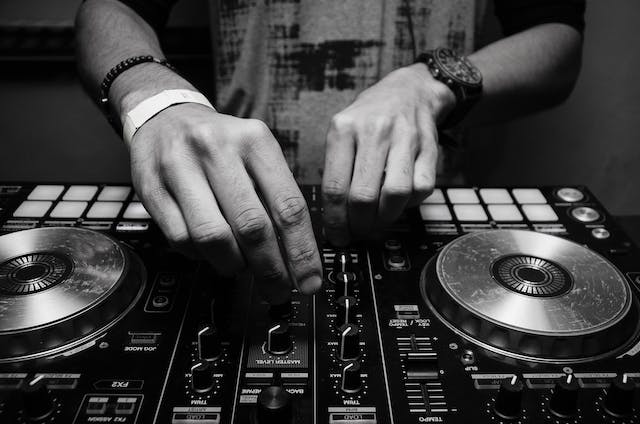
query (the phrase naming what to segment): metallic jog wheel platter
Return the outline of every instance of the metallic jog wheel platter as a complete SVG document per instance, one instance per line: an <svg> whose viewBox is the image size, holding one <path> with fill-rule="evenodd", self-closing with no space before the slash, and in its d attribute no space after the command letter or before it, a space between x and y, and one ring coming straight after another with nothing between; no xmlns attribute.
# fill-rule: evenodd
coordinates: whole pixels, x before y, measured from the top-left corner
<svg viewBox="0 0 640 424"><path fill-rule="evenodd" d="M130 309L142 292L145 281L144 268L135 255L116 241L103 234L82 228L39 228L0 236L0 363L50 356L88 342L112 325Z"/></svg>
<svg viewBox="0 0 640 424"><path fill-rule="evenodd" d="M638 335L639 307L624 276L606 259L594 251L562 238L535 232L515 230L492 230L485 232L467 234L451 242L427 264L421 278L421 292L426 303L442 322L461 336L487 349L509 357L539 362L583 362L614 354L632 342Z"/></svg>

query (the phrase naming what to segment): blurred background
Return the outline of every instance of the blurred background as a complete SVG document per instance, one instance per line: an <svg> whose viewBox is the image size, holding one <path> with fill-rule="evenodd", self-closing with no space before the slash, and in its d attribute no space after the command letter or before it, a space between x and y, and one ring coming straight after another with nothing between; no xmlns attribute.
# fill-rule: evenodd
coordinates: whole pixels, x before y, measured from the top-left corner
<svg viewBox="0 0 640 424"><path fill-rule="evenodd" d="M640 2L635 0L590 1L587 7L583 68L574 93L566 103L557 108L507 124L479 129L473 133L467 158L468 179L471 184L484 186L525 185L535 186L563 184L588 186L614 215L640 215L640 191L635 185L640 179L640 86L637 80L640 63L640 49L636 46L640 35ZM73 19L80 0L0 0L0 138L3 149L0 155L0 181L129 182L127 151L98 109L85 94L77 78L73 55ZM200 90L211 96L213 90L207 0L182 0L174 10L162 42L170 59ZM489 11L483 38L486 42L499 36L499 27Z"/></svg>

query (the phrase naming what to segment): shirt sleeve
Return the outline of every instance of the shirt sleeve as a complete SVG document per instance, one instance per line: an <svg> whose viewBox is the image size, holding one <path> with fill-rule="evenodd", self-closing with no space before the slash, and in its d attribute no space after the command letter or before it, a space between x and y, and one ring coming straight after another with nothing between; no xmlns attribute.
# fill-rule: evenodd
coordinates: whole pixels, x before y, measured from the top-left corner
<svg viewBox="0 0 640 424"><path fill-rule="evenodd" d="M541 24L550 23L562 23L570 26L583 33L585 25L584 16L586 5L586 0L495 0L495 13L501 25L505 35L511 35Z"/></svg>
<svg viewBox="0 0 640 424"><path fill-rule="evenodd" d="M171 9L178 0L118 0L132 9L141 17L157 32L161 31L166 26Z"/></svg>

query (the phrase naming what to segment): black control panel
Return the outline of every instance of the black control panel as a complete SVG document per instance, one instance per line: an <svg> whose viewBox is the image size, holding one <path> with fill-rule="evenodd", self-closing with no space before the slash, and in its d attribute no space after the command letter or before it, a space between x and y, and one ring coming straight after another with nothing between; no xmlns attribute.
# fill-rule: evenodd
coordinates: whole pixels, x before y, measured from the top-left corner
<svg viewBox="0 0 640 424"><path fill-rule="evenodd" d="M86 342L44 354L0 358L0 423L49 423L266 424L275 423L359 424L468 423L640 423L640 338L636 330L623 347L610 354L569 361L539 361L503 354L487 344L477 343L442 320L426 302L421 283L426 265L450 242L466 234L502 229L528 230L558 236L588 247L614 265L625 278L632 303L640 299L640 253L593 195L585 187L497 188L486 189L463 187L439 190L416 210L410 210L380 238L336 250L321 240L319 187L303 187L320 243L325 275L323 289L312 298L293 291L290 304L273 307L261 300L249 276L225 280L204 264L190 261L168 248L130 187L110 185L67 185L7 184L0 186L0 234L47 226L88 228L111 235L142 260L146 276L140 293L124 316ZM34 305L34 313L46 314L55 304ZM520 313L516 304L511 313Z"/></svg>

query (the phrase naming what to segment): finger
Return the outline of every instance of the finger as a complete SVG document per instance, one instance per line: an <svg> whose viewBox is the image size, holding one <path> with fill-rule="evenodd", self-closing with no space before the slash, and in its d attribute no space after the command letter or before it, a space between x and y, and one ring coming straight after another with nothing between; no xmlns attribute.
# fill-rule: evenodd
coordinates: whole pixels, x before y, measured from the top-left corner
<svg viewBox="0 0 640 424"><path fill-rule="evenodd" d="M348 196L352 175L355 152L355 144L354 133L351 129L351 123L341 115L335 115L327 135L326 144L325 161L322 184L323 219L325 234L328 240L335 246L346 246L349 242L348 205Z"/></svg>
<svg viewBox="0 0 640 424"><path fill-rule="evenodd" d="M419 204L432 193L435 186L436 180L438 149L438 136L436 127L432 121L418 117L419 127L420 150L416 159L414 168L413 185L413 192L412 197L409 203L413 205Z"/></svg>
<svg viewBox="0 0 640 424"><path fill-rule="evenodd" d="M375 122L371 131L357 133L357 137L368 138L368 140L359 140L356 155L348 202L349 206L348 214L349 218L349 224L352 234L361 237L367 234L373 229L377 214L380 192L389 145L388 138L391 133L391 127L383 121Z"/></svg>
<svg viewBox="0 0 640 424"><path fill-rule="evenodd" d="M414 165L417 149L417 131L416 127L399 129L397 125L393 132L394 143L390 148L386 164L386 169L381 191L378 213L378 225L383 226L388 225L395 221L401 214L406 206L412 194L413 188L413 179Z"/></svg>
<svg viewBox="0 0 640 424"><path fill-rule="evenodd" d="M263 196L263 200L269 211L277 232L282 240L292 279L301 292L305 294L312 294L319 290L322 284L322 265L306 202L290 171L277 142L273 140L271 144L263 144L249 152L247 159L247 167Z"/></svg>
<svg viewBox="0 0 640 424"><path fill-rule="evenodd" d="M220 273L227 276L234 275L243 269L245 265L240 249L237 244L231 228L223 217L207 179L202 171L176 163L163 171L164 175L170 190L176 199L181 209L188 231L191 240L203 257Z"/></svg>

